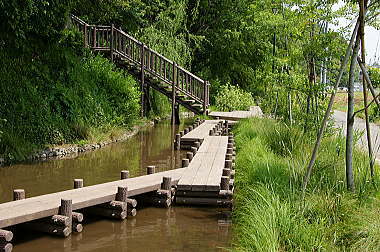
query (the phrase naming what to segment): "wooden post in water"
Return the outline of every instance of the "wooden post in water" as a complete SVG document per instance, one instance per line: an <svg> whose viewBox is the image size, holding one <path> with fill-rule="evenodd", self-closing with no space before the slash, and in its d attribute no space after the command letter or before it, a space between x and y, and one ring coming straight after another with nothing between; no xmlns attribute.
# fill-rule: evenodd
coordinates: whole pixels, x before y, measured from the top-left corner
<svg viewBox="0 0 380 252"><path fill-rule="evenodd" d="M185 128L184 133L184 134L188 134L189 132L189 128Z"/></svg>
<svg viewBox="0 0 380 252"><path fill-rule="evenodd" d="M127 170L122 170L120 175L121 179L122 180L130 178L129 177L129 171Z"/></svg>
<svg viewBox="0 0 380 252"><path fill-rule="evenodd" d="M13 237L13 233L11 231L3 230L0 229L0 251L3 252L11 252L13 248L13 246L10 242L12 241Z"/></svg>
<svg viewBox="0 0 380 252"><path fill-rule="evenodd" d="M197 141L195 142L194 143L194 147L198 148L197 149L197 151L200 147L200 143L201 142Z"/></svg>
<svg viewBox="0 0 380 252"><path fill-rule="evenodd" d="M155 166L147 166L147 175L154 174L155 172Z"/></svg>
<svg viewBox="0 0 380 252"><path fill-rule="evenodd" d="M18 200L22 200L25 199L26 195L25 194L25 190L23 189L15 189L13 192L13 199L14 201Z"/></svg>
<svg viewBox="0 0 380 252"><path fill-rule="evenodd" d="M229 190L229 182L230 178L226 176L222 176L221 179L221 190Z"/></svg>
<svg viewBox="0 0 380 252"><path fill-rule="evenodd" d="M74 189L82 188L84 185L83 179L74 179Z"/></svg>
<svg viewBox="0 0 380 252"><path fill-rule="evenodd" d="M72 200L66 199L61 199L61 205L59 209L59 214L65 216L69 217L69 224L68 226L70 231L68 232L71 233L72 227Z"/></svg>
<svg viewBox="0 0 380 252"><path fill-rule="evenodd" d="M182 168L188 167L189 165L189 159L182 159Z"/></svg>
<svg viewBox="0 0 380 252"><path fill-rule="evenodd" d="M181 142L180 144L181 140L181 135L180 134L176 134L175 147L176 150L180 150L180 148Z"/></svg>
<svg viewBox="0 0 380 252"><path fill-rule="evenodd" d="M215 130L211 129L209 131L209 136L214 136L214 131Z"/></svg>
<svg viewBox="0 0 380 252"><path fill-rule="evenodd" d="M192 160L194 155L193 152L187 152L186 155L186 157L189 161L190 163Z"/></svg>
<svg viewBox="0 0 380 252"><path fill-rule="evenodd" d="M125 202L127 201L127 197L128 187L126 186L119 186L118 189L116 196L116 201Z"/></svg>
<svg viewBox="0 0 380 252"><path fill-rule="evenodd" d="M195 147L191 147L191 150L194 156L195 156L195 155L197 152L197 148Z"/></svg>

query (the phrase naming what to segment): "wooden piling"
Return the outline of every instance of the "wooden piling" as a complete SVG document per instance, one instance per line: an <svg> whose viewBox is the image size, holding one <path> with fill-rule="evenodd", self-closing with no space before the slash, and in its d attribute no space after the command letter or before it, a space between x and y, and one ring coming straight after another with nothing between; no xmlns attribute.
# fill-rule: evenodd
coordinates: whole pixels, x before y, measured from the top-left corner
<svg viewBox="0 0 380 252"><path fill-rule="evenodd" d="M147 175L154 174L155 172L155 166L147 166Z"/></svg>
<svg viewBox="0 0 380 252"><path fill-rule="evenodd" d="M129 197L126 201L127 205L128 203L128 208L136 208L137 204L137 200L135 199L129 199Z"/></svg>
<svg viewBox="0 0 380 252"><path fill-rule="evenodd" d="M0 244L2 244L12 241L13 237L13 233L11 231L5 230L0 229Z"/></svg>
<svg viewBox="0 0 380 252"><path fill-rule="evenodd" d="M232 154L226 154L226 160L231 160L232 162Z"/></svg>
<svg viewBox="0 0 380 252"><path fill-rule="evenodd" d="M196 149L198 150L199 149L201 144L199 143L201 142L198 141L194 142L194 147L198 148Z"/></svg>
<svg viewBox="0 0 380 252"><path fill-rule="evenodd" d="M182 159L182 166L180 167L184 168L189 166L189 159Z"/></svg>
<svg viewBox="0 0 380 252"><path fill-rule="evenodd" d="M230 178L226 176L222 176L221 179L221 190L229 190L229 182Z"/></svg>
<svg viewBox="0 0 380 252"><path fill-rule="evenodd" d="M225 160L225 168L232 169L232 160Z"/></svg>
<svg viewBox="0 0 380 252"><path fill-rule="evenodd" d="M224 168L223 170L223 174L221 175L225 176L230 177L231 171L230 169Z"/></svg>
<svg viewBox="0 0 380 252"><path fill-rule="evenodd" d="M233 154L233 148L227 148L227 154Z"/></svg>
<svg viewBox="0 0 380 252"><path fill-rule="evenodd" d="M120 175L121 179L122 180L130 178L129 177L129 171L127 170L122 170Z"/></svg>
<svg viewBox="0 0 380 252"><path fill-rule="evenodd" d="M215 130L211 129L209 131L209 136L214 136L214 131Z"/></svg>
<svg viewBox="0 0 380 252"><path fill-rule="evenodd" d="M184 131L180 131L180 137L183 137L184 135Z"/></svg>
<svg viewBox="0 0 380 252"><path fill-rule="evenodd" d="M184 133L184 134L188 134L189 132L189 128L185 128Z"/></svg>
<svg viewBox="0 0 380 252"><path fill-rule="evenodd" d="M186 157L189 161L190 163L192 161L194 154L191 152L187 152L186 155Z"/></svg>
<svg viewBox="0 0 380 252"><path fill-rule="evenodd" d="M172 178L170 177L163 177L163 181L161 185L161 189L164 190L170 190L171 188L171 184Z"/></svg>
<svg viewBox="0 0 380 252"><path fill-rule="evenodd" d="M11 252L13 249L13 245L11 243L7 243L3 244L0 243L0 252Z"/></svg>
<svg viewBox="0 0 380 252"><path fill-rule="evenodd" d="M234 148L234 147L232 143L228 143L227 146L227 148Z"/></svg>
<svg viewBox="0 0 380 252"><path fill-rule="evenodd" d="M94 206L86 209L86 213L90 214L104 217L114 219L124 220L127 216L127 212L118 210L104 208L96 206Z"/></svg>
<svg viewBox="0 0 380 252"><path fill-rule="evenodd" d="M176 150L180 150L180 141L181 137L180 134L176 134L175 143L175 148Z"/></svg>
<svg viewBox="0 0 380 252"><path fill-rule="evenodd" d="M84 184L83 179L74 179L74 189L83 188Z"/></svg>
<svg viewBox="0 0 380 252"><path fill-rule="evenodd" d="M128 187L126 186L118 186L116 197L116 201L126 202L127 198Z"/></svg>
<svg viewBox="0 0 380 252"><path fill-rule="evenodd" d="M84 217L82 213L74 212L72 212L72 221L75 222L81 223L83 221Z"/></svg>
<svg viewBox="0 0 380 252"><path fill-rule="evenodd" d="M116 200L114 201L113 201L101 204L98 206L100 207L108 209L110 209L122 211L126 211L127 209L127 203L122 201L118 201Z"/></svg>
<svg viewBox="0 0 380 252"><path fill-rule="evenodd" d="M26 195L25 194L25 190L23 189L15 189L13 192L13 198L14 202L16 200L21 200L25 199Z"/></svg>
<svg viewBox="0 0 380 252"><path fill-rule="evenodd" d="M195 147L191 147L191 150L194 156L197 152L197 148Z"/></svg>

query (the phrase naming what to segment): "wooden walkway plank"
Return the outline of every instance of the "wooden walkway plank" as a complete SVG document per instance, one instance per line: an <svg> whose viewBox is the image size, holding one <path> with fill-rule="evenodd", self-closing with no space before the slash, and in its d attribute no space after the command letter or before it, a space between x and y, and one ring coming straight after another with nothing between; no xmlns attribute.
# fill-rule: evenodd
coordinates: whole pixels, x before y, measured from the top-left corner
<svg viewBox="0 0 380 252"><path fill-rule="evenodd" d="M177 189L180 190L191 190L191 186L192 182L198 171L201 166L205 156L208 155L205 153L197 153L184 172L183 175L179 181L177 185Z"/></svg>
<svg viewBox="0 0 380 252"><path fill-rule="evenodd" d="M225 153L225 150L223 150L223 146L221 145L224 139L225 144L224 149L228 148L227 147L228 137L217 136L215 137L209 137L213 142L208 150L207 157L207 159L202 162L202 165L193 181L191 189L193 191L206 191L207 183L211 174L211 171L216 160L220 160L224 158L220 153ZM222 170L224 168L223 164L221 168L220 169ZM213 173L212 175L213 177L217 174ZM221 163L219 162L221 161L215 163Z"/></svg>
<svg viewBox="0 0 380 252"><path fill-rule="evenodd" d="M219 148L213 163L212 166L206 185L206 191L216 191L220 190L220 183L223 172L223 168L225 167L225 158L227 151L228 137L223 137L220 142L220 146L223 146L223 148Z"/></svg>
<svg viewBox="0 0 380 252"><path fill-rule="evenodd" d="M73 210L75 210L115 200L118 185L119 186L128 186L128 196L132 196L159 189L161 187L162 177L171 177L174 184L178 182L186 168L182 168L180 169L172 170L139 177L132 178L121 180L75 189L34 197L23 200L9 202L0 204L0 228L9 226L58 214L61 199L71 199L73 202Z"/></svg>

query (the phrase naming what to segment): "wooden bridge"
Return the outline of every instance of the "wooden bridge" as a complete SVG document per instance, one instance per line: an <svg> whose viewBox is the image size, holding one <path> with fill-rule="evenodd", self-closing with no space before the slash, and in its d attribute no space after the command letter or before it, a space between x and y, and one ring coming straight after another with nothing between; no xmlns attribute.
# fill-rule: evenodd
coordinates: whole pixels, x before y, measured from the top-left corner
<svg viewBox="0 0 380 252"><path fill-rule="evenodd" d="M181 168L155 173L155 166L147 166L147 175L131 178L128 171L121 171L120 180L91 186L84 187L83 179L74 180L74 189L35 197L27 198L23 189L13 190L14 201L0 204L0 242L0 252L4 251L8 252L12 251L13 230L18 229L42 232L58 236L67 237L73 232L79 232L83 230L82 222L86 215L94 215L121 220L135 216L137 203L144 205L151 205L161 207L170 207L173 203L193 205L208 205L226 207L232 207L234 172L234 138L229 132L230 123L226 121L211 120L207 121L198 120L191 126L177 134L175 144L177 151L181 148L180 140L194 139L190 147L188 142L182 147L190 150L182 161ZM203 133L208 129L208 134Z"/></svg>
<svg viewBox="0 0 380 252"><path fill-rule="evenodd" d="M91 25L72 15L71 18L72 23L83 34L84 46L89 48L94 51L107 53L112 61L120 67L127 70L140 80L142 93L141 101L142 107L142 115L144 115L149 108L149 88L151 87L166 96L172 100L173 113L177 121L179 121L179 104L196 114L205 114L209 106L209 82L204 80L188 71L147 46L122 30L114 27L114 25L107 26L101 25Z"/></svg>

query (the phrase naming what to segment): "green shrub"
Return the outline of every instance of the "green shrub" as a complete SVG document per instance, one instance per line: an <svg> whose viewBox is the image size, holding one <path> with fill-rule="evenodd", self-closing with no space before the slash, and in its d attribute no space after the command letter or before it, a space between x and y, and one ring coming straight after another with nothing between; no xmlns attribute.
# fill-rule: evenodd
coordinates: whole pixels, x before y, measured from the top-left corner
<svg viewBox="0 0 380 252"><path fill-rule="evenodd" d="M250 93L245 91L244 91L238 87L227 84L223 86L221 86L221 87L217 93L215 100L216 106L218 110L222 111L245 110L249 110L250 106L254 105L254 100Z"/></svg>

